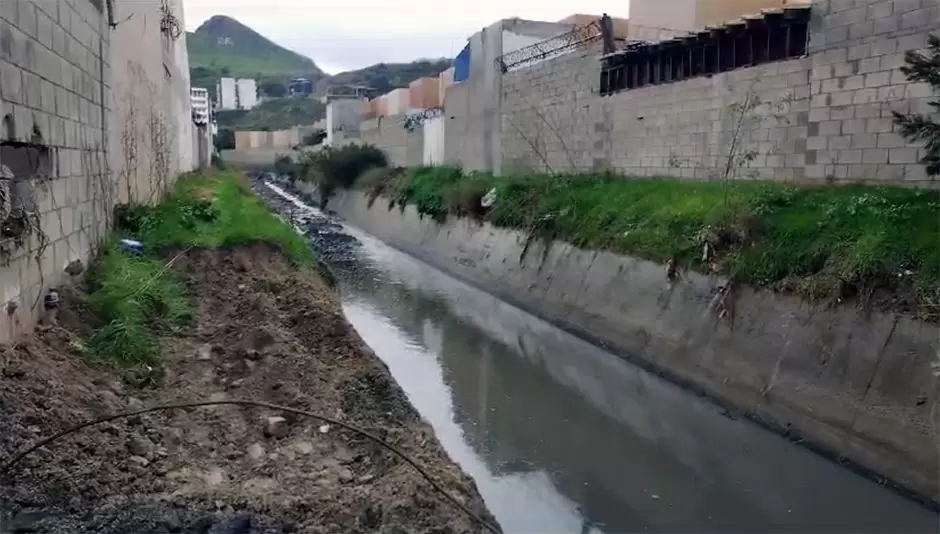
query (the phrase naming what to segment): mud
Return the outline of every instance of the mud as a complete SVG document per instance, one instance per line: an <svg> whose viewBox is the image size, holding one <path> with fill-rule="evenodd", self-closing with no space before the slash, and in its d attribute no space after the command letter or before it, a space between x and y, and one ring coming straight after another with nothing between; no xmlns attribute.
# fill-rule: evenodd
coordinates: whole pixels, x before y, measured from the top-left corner
<svg viewBox="0 0 940 534"><path fill-rule="evenodd" d="M199 533L480 532L481 528L450 502L443 499L413 468L366 438L315 421L287 416L287 436L276 438L265 435L265 418L282 414L252 408L223 406L149 414L97 426L60 440L26 458L2 479L0 532L77 533ZM448 458L428 425L420 418L388 371L344 319L336 295L309 269L296 269L276 248L262 244L228 249L187 251L174 265L185 277L198 306L197 321L186 335L165 341L165 366L149 388L134 387L117 373L84 364L82 340L93 322L78 292L65 292L59 324L0 352L0 457L4 460L27 444L76 423L107 414L171 402L234 399L258 400L308 410L347 421L387 440L412 457L456 497L493 524L473 481Z"/></svg>

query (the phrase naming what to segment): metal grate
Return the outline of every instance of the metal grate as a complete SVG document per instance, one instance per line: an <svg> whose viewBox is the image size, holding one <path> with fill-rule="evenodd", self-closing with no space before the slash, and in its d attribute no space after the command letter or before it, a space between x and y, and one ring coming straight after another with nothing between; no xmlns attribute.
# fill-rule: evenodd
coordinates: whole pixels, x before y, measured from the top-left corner
<svg viewBox="0 0 940 534"><path fill-rule="evenodd" d="M587 25L579 27L565 33L513 51L498 57L495 61L498 68L504 73L511 69L518 67L562 53L601 39L602 35L601 26L597 20Z"/></svg>

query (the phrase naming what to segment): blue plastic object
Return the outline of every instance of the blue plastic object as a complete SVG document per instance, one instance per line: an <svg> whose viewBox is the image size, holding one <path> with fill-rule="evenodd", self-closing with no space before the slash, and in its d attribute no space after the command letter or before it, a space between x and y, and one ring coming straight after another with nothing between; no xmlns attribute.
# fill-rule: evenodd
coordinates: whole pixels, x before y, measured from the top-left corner
<svg viewBox="0 0 940 534"><path fill-rule="evenodd" d="M128 252L139 254L143 253L144 249L144 245L139 241L125 238L119 240L118 245L119 249Z"/></svg>
<svg viewBox="0 0 940 534"><path fill-rule="evenodd" d="M471 50L469 42L458 55L457 55L453 61L454 73L454 83L462 82L468 79L470 75L470 62Z"/></svg>

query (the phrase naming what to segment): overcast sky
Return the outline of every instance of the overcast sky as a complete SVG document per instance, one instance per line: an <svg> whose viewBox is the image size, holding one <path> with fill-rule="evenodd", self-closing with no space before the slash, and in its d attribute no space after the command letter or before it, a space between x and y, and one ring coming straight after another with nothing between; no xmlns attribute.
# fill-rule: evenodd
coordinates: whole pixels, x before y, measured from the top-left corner
<svg viewBox="0 0 940 534"><path fill-rule="evenodd" d="M356 69L381 62L408 62L419 58L452 57L458 53L472 33L497 20L516 16L536 20L555 21L575 12L627 17L628 0L566 0L473 0L458 2L443 0L344 0L324 1L316 0L183 0L187 30L193 30L212 15L221 14L237 19L276 43L313 59L319 67L331 74L342 71Z"/></svg>

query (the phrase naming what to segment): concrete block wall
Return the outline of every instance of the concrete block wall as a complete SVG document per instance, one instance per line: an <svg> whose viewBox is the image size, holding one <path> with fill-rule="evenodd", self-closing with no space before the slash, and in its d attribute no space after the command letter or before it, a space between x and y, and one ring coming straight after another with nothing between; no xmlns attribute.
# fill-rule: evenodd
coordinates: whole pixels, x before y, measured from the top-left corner
<svg viewBox="0 0 940 534"><path fill-rule="evenodd" d="M530 168L556 171L609 169L629 175L669 175L687 178L708 178L721 175L727 166L731 142L738 130L736 154L748 153L753 157L746 167L737 169L737 177L815 182L875 182L932 185L918 161L923 149L898 137L891 112L926 111L931 95L927 84L908 82L901 71L904 50L924 48L927 34L940 30L937 0L894 0L856 1L822 0L814 3L809 56L675 83L623 91L609 97L598 96L600 58L592 51L581 51L510 72L502 78L501 166L507 170ZM762 102L740 121L740 104ZM449 131L448 148L459 145L456 131Z"/></svg>
<svg viewBox="0 0 940 534"><path fill-rule="evenodd" d="M360 128L360 139L362 143L374 145L383 151L388 158L390 166L420 166L423 162L423 132L421 128L411 131L404 129L404 115L395 115L370 119L361 123Z"/></svg>
<svg viewBox="0 0 940 534"><path fill-rule="evenodd" d="M7 200L0 202L0 216L5 222L15 215L11 207L17 204L27 213L27 228L13 236L0 237L0 290L3 298L0 319L0 344L29 331L41 313L46 292L66 278L65 267L79 258L87 265L93 247L104 237L115 194L107 164L108 119L112 104L111 95L110 34L100 2L88 0L11 0L0 3L0 102L3 129L0 144L0 189ZM31 143L27 146L3 144L10 141Z"/></svg>

